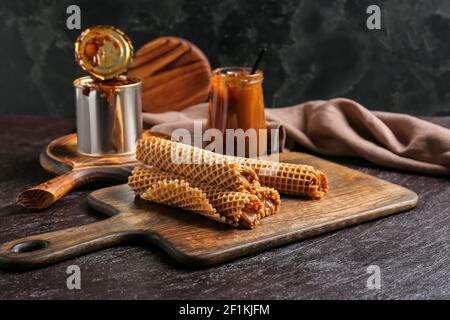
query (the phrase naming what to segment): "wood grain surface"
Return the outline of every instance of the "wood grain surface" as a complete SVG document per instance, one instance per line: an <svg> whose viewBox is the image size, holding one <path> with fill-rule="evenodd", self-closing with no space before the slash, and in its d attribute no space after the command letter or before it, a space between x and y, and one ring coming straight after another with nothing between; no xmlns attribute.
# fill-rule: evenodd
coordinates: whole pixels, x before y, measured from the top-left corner
<svg viewBox="0 0 450 320"><path fill-rule="evenodd" d="M144 243L155 243L161 247L171 256L182 263L190 265L212 265L271 248L308 237L317 235L358 223L413 208L417 202L417 194L404 188L307 154L291 152L280 154L280 161L312 165L328 175L330 190L322 200L314 200L293 196L283 196L280 213L266 218L253 230L236 229L180 209L155 204L135 198L127 184L94 191L87 200L95 209L115 217L93 224L24 238L0 245L0 268L14 269L28 269L48 265L78 255L120 244L132 239Z"/></svg>
<svg viewBox="0 0 450 320"><path fill-rule="evenodd" d="M136 54L128 73L130 76L138 78L142 80L142 104L144 112L149 112L156 113L170 111L178 111L190 106L206 101L209 94L211 68L208 60L201 50L193 44L186 40L174 37L162 37L148 43L139 49Z"/></svg>
<svg viewBox="0 0 450 320"><path fill-rule="evenodd" d="M450 298L450 240L450 208L449 203L450 181L448 177L423 175L384 169L359 159L332 157L332 161L409 188L420 196L417 207L409 211L311 238L207 268L188 268L178 263L157 246L145 247L135 246L133 242L125 246L115 247L75 258L44 268L21 273L0 272L0 299L211 299L415 299ZM94 189L77 189L61 199L53 206L40 211L28 210L15 204L15 195L26 186L35 185L53 176L40 168L38 159L39 151L53 139L71 132L75 126L74 118L53 118L34 116L0 116L0 126L9 130L0 130L0 143L6 148L0 148L0 193L2 201L0 205L0 244L22 237L97 222L106 216L88 207L86 196ZM66 271L71 264L81 268L81 290L68 290L66 283L68 275ZM381 289L372 291L365 286L368 278L367 268L371 265L378 265L381 271ZM450 117L425 118L450 129Z"/></svg>

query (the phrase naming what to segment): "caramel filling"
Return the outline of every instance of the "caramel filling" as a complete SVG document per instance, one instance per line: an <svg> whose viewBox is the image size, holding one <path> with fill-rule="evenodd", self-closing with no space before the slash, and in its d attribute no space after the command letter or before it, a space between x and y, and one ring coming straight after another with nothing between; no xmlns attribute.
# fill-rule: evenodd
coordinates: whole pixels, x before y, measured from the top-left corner
<svg viewBox="0 0 450 320"><path fill-rule="evenodd" d="M241 217L240 224L245 227L248 228L253 228L256 224L257 219L257 214L253 212L243 212Z"/></svg>
<svg viewBox="0 0 450 320"><path fill-rule="evenodd" d="M138 80L133 78L129 78L124 76L120 76L112 79L102 80L95 79L83 85L82 93L88 97L91 91L97 91L101 99L110 99L117 87L127 85L133 84L138 82Z"/></svg>
<svg viewBox="0 0 450 320"><path fill-rule="evenodd" d="M272 215L275 211L276 209L276 205L273 201L272 199L266 199L268 198L264 199L264 208L266 216L268 215Z"/></svg>
<svg viewBox="0 0 450 320"><path fill-rule="evenodd" d="M100 63L101 57L105 43L106 41L110 41L113 39L108 35L104 35L100 36L94 37L88 40L85 46L84 50L84 54L87 58L90 64L95 67L99 65Z"/></svg>
<svg viewBox="0 0 450 320"><path fill-rule="evenodd" d="M242 209L242 213L240 221L240 225L247 228L251 228L255 227L258 222L258 211L259 211L261 207L261 203L258 201L252 201L245 205L246 206Z"/></svg>
<svg viewBox="0 0 450 320"><path fill-rule="evenodd" d="M255 175L250 171L246 169L241 169L240 172L242 181L250 185L254 183L255 179Z"/></svg>

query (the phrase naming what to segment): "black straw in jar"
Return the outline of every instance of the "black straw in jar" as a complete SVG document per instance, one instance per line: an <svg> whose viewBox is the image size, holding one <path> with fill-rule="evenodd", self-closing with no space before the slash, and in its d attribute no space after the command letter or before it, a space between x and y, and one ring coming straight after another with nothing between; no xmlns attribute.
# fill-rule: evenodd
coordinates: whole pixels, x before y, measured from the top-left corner
<svg viewBox="0 0 450 320"><path fill-rule="evenodd" d="M251 73L249 74L253 75L256 71L259 65L264 54L267 50L267 48L263 48L260 52L251 70Z"/></svg>

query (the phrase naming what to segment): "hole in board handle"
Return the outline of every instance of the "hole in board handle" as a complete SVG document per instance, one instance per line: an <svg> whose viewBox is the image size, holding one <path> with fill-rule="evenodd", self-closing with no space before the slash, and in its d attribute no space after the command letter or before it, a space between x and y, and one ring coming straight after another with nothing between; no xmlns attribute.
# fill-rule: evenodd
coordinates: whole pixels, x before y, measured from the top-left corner
<svg viewBox="0 0 450 320"><path fill-rule="evenodd" d="M29 240L31 241L26 241L15 245L11 250L12 252L17 253L22 253L35 251L48 247L49 244L48 241L42 240Z"/></svg>

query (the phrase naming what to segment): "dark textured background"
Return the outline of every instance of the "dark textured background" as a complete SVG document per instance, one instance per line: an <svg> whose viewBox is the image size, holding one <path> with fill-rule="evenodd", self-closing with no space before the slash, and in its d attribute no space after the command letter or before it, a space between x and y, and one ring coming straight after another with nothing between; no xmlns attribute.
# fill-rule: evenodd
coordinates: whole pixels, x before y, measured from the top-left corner
<svg viewBox="0 0 450 320"><path fill-rule="evenodd" d="M204 50L213 66L250 64L261 46L267 46L270 50L264 60L266 105L271 106L285 106L311 99L324 99L340 96L356 99L372 109L427 115L450 115L450 2L446 0L391 0L387 1L361 0L272 0L268 1L200 0L91 1L1 1L0 8L0 113L29 113L59 115L74 115L72 80L82 74L73 59L73 43L80 31L66 29L66 6L77 3L82 9L82 29L97 24L111 24L123 29L132 39L136 48L148 41L162 35L174 35L191 40ZM378 4L382 9L382 30L372 31L366 28L366 7L371 4Z"/></svg>

